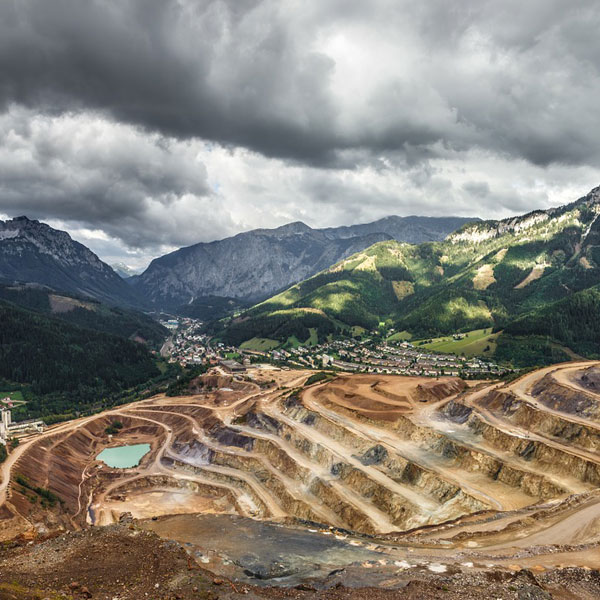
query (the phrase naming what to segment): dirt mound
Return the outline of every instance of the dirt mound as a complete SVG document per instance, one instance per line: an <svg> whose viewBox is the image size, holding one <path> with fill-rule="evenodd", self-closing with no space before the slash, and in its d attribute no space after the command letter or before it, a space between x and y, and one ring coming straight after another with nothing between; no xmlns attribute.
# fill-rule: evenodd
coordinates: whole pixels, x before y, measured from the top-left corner
<svg viewBox="0 0 600 600"><path fill-rule="evenodd" d="M419 402L438 401L463 391L466 387L466 383L461 378L444 378L440 380L428 380L418 384L413 395Z"/></svg>
<svg viewBox="0 0 600 600"><path fill-rule="evenodd" d="M596 393L600 393L600 368L596 367L591 367L577 373L574 379L580 386L591 391Z"/></svg>
<svg viewBox="0 0 600 600"><path fill-rule="evenodd" d="M195 564L191 564L188 555L178 544L162 540L154 534L123 525L115 525L103 528L93 528L84 532L66 534L29 547L17 545L3 555L0 561L0 598L39 598L60 596L67 598L93 598L116 597L121 599L160 598L216 598L217 586L212 585L213 577Z"/></svg>
<svg viewBox="0 0 600 600"><path fill-rule="evenodd" d="M307 571L302 582L286 588L273 584L262 587L246 583L233 583L225 576L203 569L179 543L165 540L133 523L125 523L90 529L83 532L66 534L31 545L27 541L15 542L0 556L0 600L31 600L43 598L70 598L77 600L96 598L183 600L229 600L245 598L249 600L291 598L317 600L437 600L441 597L450 600L479 600L490 595L499 600L519 599L548 600L554 598L596 598L600 596L600 575L598 571L575 568L556 569L535 574L530 570L512 571L482 567L471 572L460 568L453 568L443 573L436 573L436 567L423 569L381 565L376 560L352 564L321 577L314 577Z"/></svg>
<svg viewBox="0 0 600 600"><path fill-rule="evenodd" d="M215 390L221 388L229 388L233 390L239 390L246 387L244 383L239 381L231 376L226 376L209 373L210 374L205 374L193 380L196 384L205 390L210 389Z"/></svg>

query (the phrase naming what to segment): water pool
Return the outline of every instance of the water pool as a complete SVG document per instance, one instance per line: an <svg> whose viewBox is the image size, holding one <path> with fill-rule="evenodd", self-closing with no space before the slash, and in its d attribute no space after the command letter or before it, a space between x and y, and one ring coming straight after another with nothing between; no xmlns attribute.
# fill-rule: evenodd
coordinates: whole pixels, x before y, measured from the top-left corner
<svg viewBox="0 0 600 600"><path fill-rule="evenodd" d="M144 455L150 451L150 444L139 444L116 447L108 448L102 451L96 458L102 461L110 467L115 468L131 468L137 466Z"/></svg>

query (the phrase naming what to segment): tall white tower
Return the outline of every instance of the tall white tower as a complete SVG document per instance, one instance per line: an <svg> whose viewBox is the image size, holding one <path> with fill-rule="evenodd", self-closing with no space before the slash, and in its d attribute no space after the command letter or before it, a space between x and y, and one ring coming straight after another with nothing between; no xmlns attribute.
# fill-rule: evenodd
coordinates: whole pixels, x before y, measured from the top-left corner
<svg viewBox="0 0 600 600"><path fill-rule="evenodd" d="M7 439L8 435L8 427L11 422L11 411L5 408L0 408L0 442L5 443Z"/></svg>

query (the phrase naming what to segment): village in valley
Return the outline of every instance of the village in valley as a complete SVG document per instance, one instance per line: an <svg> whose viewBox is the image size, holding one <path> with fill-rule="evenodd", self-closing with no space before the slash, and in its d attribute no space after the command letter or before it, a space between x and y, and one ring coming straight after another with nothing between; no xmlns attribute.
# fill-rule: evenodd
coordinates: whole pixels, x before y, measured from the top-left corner
<svg viewBox="0 0 600 600"><path fill-rule="evenodd" d="M432 351L407 340L384 338L376 332L367 333L359 338L342 337L321 343L307 344L290 344L264 349L231 346L214 339L202 332L202 321L190 318L172 318L161 322L171 331L171 335L162 347L161 355L172 363L177 363L183 367L219 367L228 374L243 373L252 365L266 364L283 369L309 369L360 373L432 377L453 376L465 379L495 379L511 371L488 358ZM40 420L30 420L13 422L11 410L24 400L0 393L0 444L6 445L44 430L45 424ZM456 334L453 339L460 341L466 334Z"/></svg>
<svg viewBox="0 0 600 600"><path fill-rule="evenodd" d="M407 340L382 339L377 332L360 338L344 337L323 343L290 345L261 350L254 348L230 346L212 339L201 331L202 322L189 318L165 321L173 332L171 339L163 347L163 355L168 355L170 361L186 366L219 365L229 373L243 372L252 364L257 362L270 363L281 368L324 369L334 371L433 377L454 376L466 379L487 379L500 377L511 370L487 358L438 352L426 349ZM462 339L464 334L456 334L456 340Z"/></svg>
<svg viewBox="0 0 600 600"><path fill-rule="evenodd" d="M250 366L261 364L283 369L310 369L343 372L431 377L452 376L468 379L495 379L511 371L488 358L433 351L408 340L381 337L378 332L366 333L359 337L341 337L321 343L285 344L272 348L238 347L225 344L202 332L202 321L190 318L171 318L160 322L172 333L161 348L161 355L171 363L176 363L183 367L217 367L230 374L244 373ZM18 440L41 432L46 428L43 421L34 419L16 422L12 421L12 409L24 402L18 395L0 393L0 445L16 444ZM451 337L459 342L466 334L457 334Z"/></svg>

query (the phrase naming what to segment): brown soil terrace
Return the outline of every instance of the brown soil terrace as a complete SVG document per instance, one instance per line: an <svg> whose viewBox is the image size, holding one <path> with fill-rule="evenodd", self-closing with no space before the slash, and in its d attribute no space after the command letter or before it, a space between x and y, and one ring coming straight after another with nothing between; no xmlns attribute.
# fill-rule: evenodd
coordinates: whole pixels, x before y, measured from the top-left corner
<svg viewBox="0 0 600 600"><path fill-rule="evenodd" d="M573 362L542 369L508 384L485 382L472 386L457 378L432 379L373 375L341 375L329 383L301 387L312 372L253 368L243 379L215 372L194 383L192 395L177 398L159 396L49 428L44 434L23 441L0 468L0 539L7 540L20 534L34 540L57 531L77 531L117 523L124 513L145 521L145 528L200 549L188 536L198 514L229 520L247 519L286 527L276 531L313 531L339 538L348 552L377 551L382 572L388 567L396 572L421 567L432 572L482 572L491 569L513 574L527 568L542 573L566 567L600 569L600 362ZM95 459L102 448L148 442L152 448L135 469L112 469ZM58 495L62 502L48 511L31 502L28 491L15 481L16 473ZM203 566L229 577L237 576L215 553ZM110 440L104 430L116 419L124 428ZM241 537L237 545L252 547L253 539Z"/></svg>

